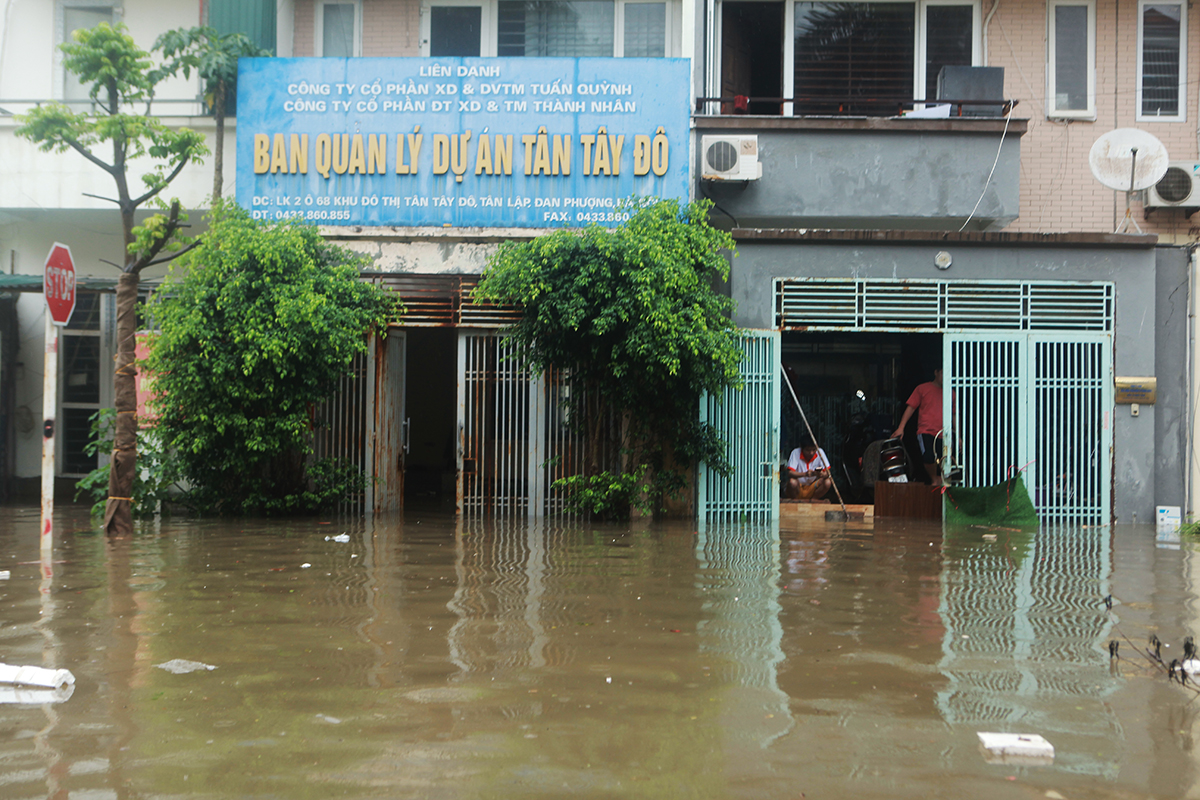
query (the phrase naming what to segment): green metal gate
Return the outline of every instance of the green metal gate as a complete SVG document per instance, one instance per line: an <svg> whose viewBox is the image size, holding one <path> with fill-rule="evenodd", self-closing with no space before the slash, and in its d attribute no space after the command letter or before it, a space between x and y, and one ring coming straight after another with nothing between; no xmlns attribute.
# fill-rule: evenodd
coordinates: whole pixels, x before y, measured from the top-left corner
<svg viewBox="0 0 1200 800"><path fill-rule="evenodd" d="M1112 408L1112 341L1109 333L1056 332L1018 333L946 333L943 340L945 449L950 464L963 469L963 486L986 486L1001 482L1014 470L1026 468L1025 481L1040 517L1047 522L1106 524L1111 520Z"/></svg>
<svg viewBox="0 0 1200 800"><path fill-rule="evenodd" d="M698 516L702 520L744 520L754 522L767 522L779 518L779 467L781 458L779 436L780 402L780 333L776 331L745 331L742 343L743 355L740 367L744 385L741 390L726 390L720 398L705 394L701 399L700 420L716 427L726 438L728 456L734 472L728 479L702 465L699 478Z"/></svg>

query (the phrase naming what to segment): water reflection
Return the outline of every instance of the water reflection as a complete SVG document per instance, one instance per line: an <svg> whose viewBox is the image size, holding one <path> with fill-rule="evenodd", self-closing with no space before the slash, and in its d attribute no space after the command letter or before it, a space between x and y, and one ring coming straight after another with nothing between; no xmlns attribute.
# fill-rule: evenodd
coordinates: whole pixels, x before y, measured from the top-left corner
<svg viewBox="0 0 1200 800"><path fill-rule="evenodd" d="M937 707L947 722L980 730L1039 733L1057 746L1059 767L1078 772L1116 778L1117 761L1112 732L1121 727L1106 699L1121 686L1121 678L1110 670L1107 644L1113 624L1102 599L1112 591L1109 581L1112 557L1108 530L1048 527L1036 532L1001 531L985 535L979 527L947 531L944 540L945 561L939 609L945 628L939 671L947 678L947 687L937 693Z"/></svg>
<svg viewBox="0 0 1200 800"><path fill-rule="evenodd" d="M1157 548L1152 530L1044 530L1031 535L910 525L820 525L794 532L752 527L460 524L449 518L258 522L165 521L130 540L110 542L83 529L62 538L48 579L37 561L37 516L0 508L0 550L14 576L0 584L0 645L6 662L68 667L78 676L74 696L55 705L0 704L0 793L2 797L326 796L447 798L554 797L1043 796L1181 797L1197 789L1193 696L1131 659L1110 670L1105 644L1121 634L1141 642L1151 630L1174 645L1196 630L1196 550ZM978 729L1041 733L1058 749L1052 767L1016 768L985 764L974 740ZM155 667L174 658L203 662L217 669L176 675ZM1118 601L1111 615L1100 602L1110 592Z"/></svg>

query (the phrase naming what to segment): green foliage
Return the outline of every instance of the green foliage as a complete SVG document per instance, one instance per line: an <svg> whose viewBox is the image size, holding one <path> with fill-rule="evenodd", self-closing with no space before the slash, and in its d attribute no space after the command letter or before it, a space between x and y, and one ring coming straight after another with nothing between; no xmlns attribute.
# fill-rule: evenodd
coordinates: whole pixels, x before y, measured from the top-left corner
<svg viewBox="0 0 1200 800"><path fill-rule="evenodd" d="M580 395L600 401L577 415L589 433L593 453L598 449L594 434L599 417L612 413L629 421L625 450L633 465L647 464L655 473L670 469L672 462L702 461L725 475L731 470L718 431L697 421L699 395L740 386L738 333L730 318L733 302L713 289L728 278L729 265L722 251L733 251L733 237L708 225L708 202L681 206L677 201L629 201L625 207L633 212L628 222L615 230L593 226L581 231L561 230L528 242L505 242L489 262L476 294L485 299L524 306L523 318L510 330L536 368L556 366L567 370ZM683 483L664 475L659 488Z"/></svg>
<svg viewBox="0 0 1200 800"><path fill-rule="evenodd" d="M149 53L138 47L123 24L113 26L103 22L95 28L75 31L72 42L61 45L64 67L89 88L89 96L99 109L99 113L77 112L59 102L44 103L18 119L17 135L36 143L42 151L63 153L73 149L117 179L121 211L131 211L162 191L189 160L196 161L208 152L203 135L187 128L171 130L149 112L157 85L174 74L182 65L174 60L155 68ZM141 179L147 190L134 198L125 185L125 171L130 161L145 156L153 158L155 163ZM108 163L97 155L100 146L114 154ZM135 113L132 105L146 103L143 113Z"/></svg>
<svg viewBox="0 0 1200 800"><path fill-rule="evenodd" d="M579 475L554 480L553 487L563 492L569 512L587 514L598 519L611 520L627 520L633 507L646 514L655 510L646 492L650 487L645 479L648 466L642 465L633 472L618 473L606 471L591 476Z"/></svg>
<svg viewBox="0 0 1200 800"><path fill-rule="evenodd" d="M134 477L132 495L133 515L138 518L152 518L159 508L167 509L169 503L180 498L183 491L179 483L180 476L179 465L162 446L160 434L153 428L143 428L139 441L138 469ZM116 414L114 408L103 408L91 417L91 434L85 451L90 457L112 452ZM81 496L91 496L94 501L92 512L96 516L103 513L108 490L110 465L106 464L93 470L77 483L76 500Z"/></svg>
<svg viewBox="0 0 1200 800"><path fill-rule="evenodd" d="M272 55L271 51L259 48L245 34L238 32L221 35L212 27L204 26L187 29L181 28L169 31L159 36L154 47L163 54L164 58L178 64L185 77L190 77L191 70L195 69L204 81L210 106L218 84L228 87L236 84L239 57L263 57Z"/></svg>
<svg viewBox="0 0 1200 800"><path fill-rule="evenodd" d="M383 325L392 307L387 293L358 279L363 258L325 242L314 227L296 223L268 224L252 220L247 212L234 205L216 204L203 245L182 257L162 288L153 295L147 309L158 328L147 364L153 376L154 404L166 445L175 452L191 485L191 504L205 513L272 514L310 511L334 502L340 494L361 489L361 479L348 474L343 464L305 464L312 447L314 405L330 396L356 354L366 352L366 332Z"/></svg>

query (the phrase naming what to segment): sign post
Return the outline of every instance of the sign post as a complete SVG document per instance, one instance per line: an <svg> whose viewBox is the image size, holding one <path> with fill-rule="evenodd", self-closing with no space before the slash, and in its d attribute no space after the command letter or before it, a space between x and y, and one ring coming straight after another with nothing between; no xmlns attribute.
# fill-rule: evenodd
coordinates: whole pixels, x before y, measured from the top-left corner
<svg viewBox="0 0 1200 800"><path fill-rule="evenodd" d="M43 564L48 563L53 543L53 524L55 457L55 440L58 375L58 328L67 325L76 305L76 276L72 255L66 245L55 242L45 262L43 289L47 310L45 317L45 343L43 405L43 430L40 547Z"/></svg>

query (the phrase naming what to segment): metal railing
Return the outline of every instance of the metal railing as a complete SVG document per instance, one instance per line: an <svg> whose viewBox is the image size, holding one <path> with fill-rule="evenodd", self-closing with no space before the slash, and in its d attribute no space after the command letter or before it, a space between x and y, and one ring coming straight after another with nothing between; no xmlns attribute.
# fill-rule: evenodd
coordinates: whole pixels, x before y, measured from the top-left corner
<svg viewBox="0 0 1200 800"><path fill-rule="evenodd" d="M724 115L750 114L750 106L767 104L779 107L778 111L768 112L773 116L904 116L907 108L911 110L921 106L950 106L950 117L977 116L964 112L964 108L996 108L998 113L987 115L999 118L1007 115L1018 104L1019 100L981 99L977 98L959 99L923 99L888 97L850 97L838 98L811 96L776 97L735 95L731 96L701 96L696 98L695 114L715 113L707 110L711 104L718 104L717 114ZM820 112L793 113L796 105L822 107Z"/></svg>
<svg viewBox="0 0 1200 800"><path fill-rule="evenodd" d="M75 110L96 110L104 104L85 99L43 98L26 99L16 98L0 98L0 117L11 117L48 103L59 103ZM212 112L200 96L192 98L156 98L149 101L123 104L123 106L137 113L142 113L148 105L152 113L155 106L192 106L199 111L184 113L160 113L161 116L212 116Z"/></svg>

